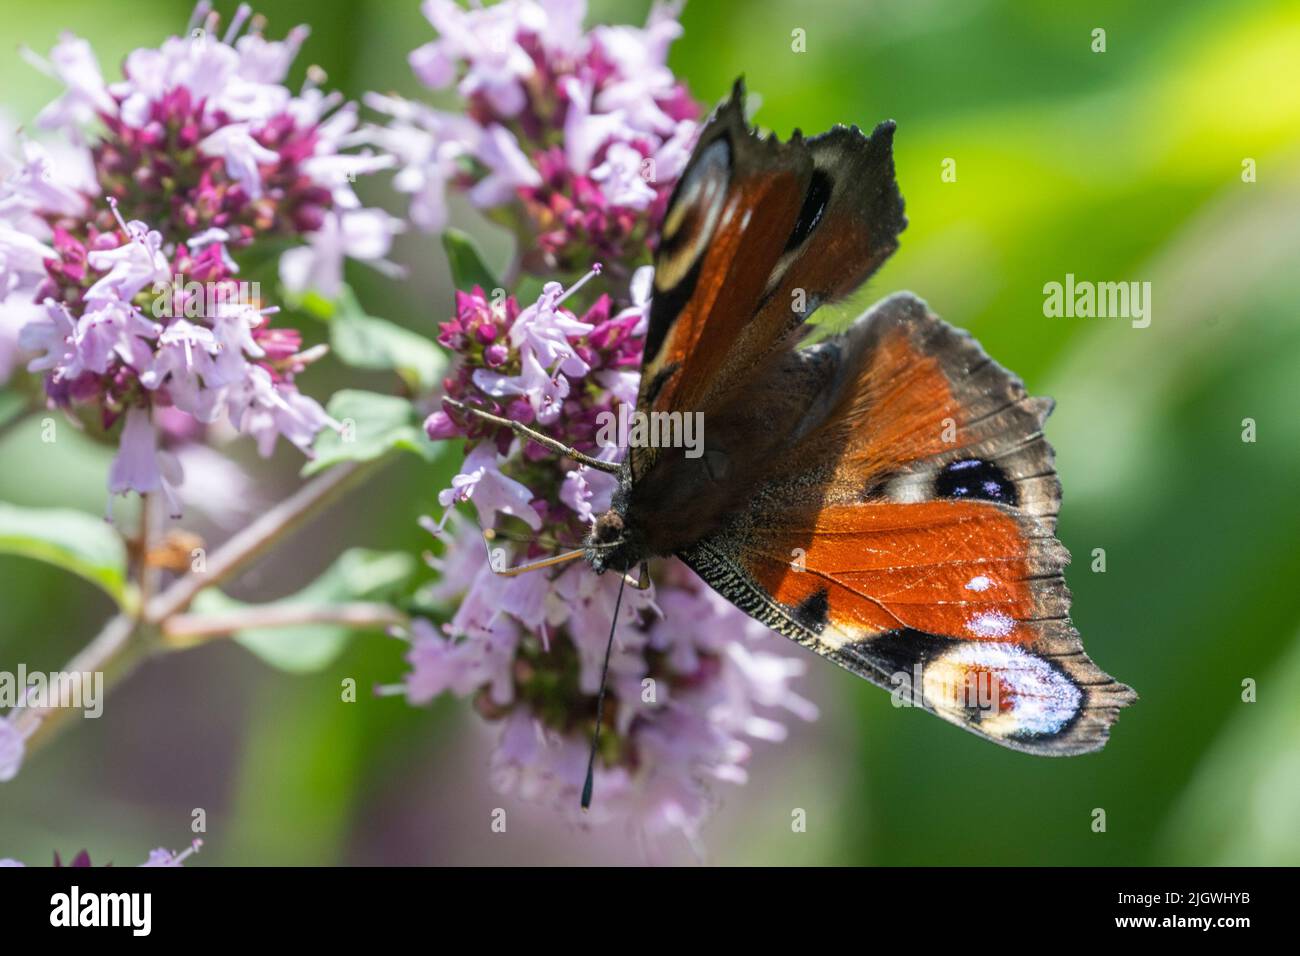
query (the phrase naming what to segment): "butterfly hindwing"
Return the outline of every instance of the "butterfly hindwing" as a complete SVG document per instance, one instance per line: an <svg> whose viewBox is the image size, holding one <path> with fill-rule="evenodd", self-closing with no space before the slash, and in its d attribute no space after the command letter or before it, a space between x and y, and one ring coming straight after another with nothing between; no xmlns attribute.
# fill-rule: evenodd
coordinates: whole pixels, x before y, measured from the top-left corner
<svg viewBox="0 0 1300 956"><path fill-rule="evenodd" d="M789 428L790 442L772 458L766 479L718 531L684 550L682 556L707 582L756 618L857 674L888 688L908 687L917 703L955 724L1012 748L1047 754L1069 754L1100 748L1118 711L1134 694L1092 664L1068 618L1070 596L1062 572L1070 557L1052 533L1060 496L1050 448L1040 432L1051 403L1028 396L1020 382L987 357L974 340L931 315L920 300L901 294L879 305L843 334L786 355L751 386L755 401L777 392L806 410Z"/></svg>

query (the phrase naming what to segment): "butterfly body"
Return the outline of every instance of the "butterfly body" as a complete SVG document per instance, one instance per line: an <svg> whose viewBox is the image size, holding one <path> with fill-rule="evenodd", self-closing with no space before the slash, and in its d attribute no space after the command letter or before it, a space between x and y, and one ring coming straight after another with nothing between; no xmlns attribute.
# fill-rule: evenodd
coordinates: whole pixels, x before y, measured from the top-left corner
<svg viewBox="0 0 1300 956"><path fill-rule="evenodd" d="M1091 663L1072 624L1063 570L1070 556L1053 534L1061 490L1042 428L1052 402L1029 396L1020 380L990 359L973 339L934 316L922 301L906 293L889 297L841 333L800 348L812 310L852 292L891 254L906 223L892 162L893 123L880 124L870 136L842 127L812 139L759 139L743 120L740 85L706 126L667 208L660 244L637 413L695 414L703 421L702 454L674 447L630 447L608 512L596 519L585 553L594 570L629 571L650 557L676 555L723 596L766 625L872 683L905 693L914 704L1003 746L1038 754L1067 755L1101 748L1120 709L1136 696Z"/></svg>
<svg viewBox="0 0 1300 956"><path fill-rule="evenodd" d="M648 558L674 556L723 529L731 516L744 509L766 473L765 464L797 426L802 411L791 404L786 395L756 387L730 407L708 414L703 454L693 458L684 448L661 448L645 473L634 473L631 457L625 460L609 511L596 519L591 542L605 547L588 551L588 559L595 569L631 570Z"/></svg>

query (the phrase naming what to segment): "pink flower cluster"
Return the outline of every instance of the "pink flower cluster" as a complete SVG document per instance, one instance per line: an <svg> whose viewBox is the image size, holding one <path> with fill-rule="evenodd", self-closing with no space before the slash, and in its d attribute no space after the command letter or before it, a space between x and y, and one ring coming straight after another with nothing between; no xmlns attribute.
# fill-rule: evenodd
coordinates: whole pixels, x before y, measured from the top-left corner
<svg viewBox="0 0 1300 956"><path fill-rule="evenodd" d="M470 398L487 410L519 422L547 427L552 436L579 450L599 456L596 440L599 418L618 402L635 403L636 391L652 272L645 266L634 275L632 306L613 314L610 297L601 294L581 316L562 307L599 270L595 270L566 292L558 282L547 283L537 301L521 310L513 296L489 298L482 288L456 293L456 316L440 326L439 343L463 358L444 385L447 396L458 399ZM462 434L472 438L490 437L494 448L505 454L513 436L509 429L485 427L480 419L457 422L444 411L436 411L425 424L431 438L440 439ZM523 450L526 460L541 460L551 454L531 441Z"/></svg>
<svg viewBox="0 0 1300 956"><path fill-rule="evenodd" d="M63 131L74 142L86 144L92 204L78 203L62 189L55 203L42 203L41 213L97 218L100 231L111 229L102 199L114 198L135 217L149 222L171 242L214 231L235 250L266 237L294 238L304 242L284 254L280 262L282 280L292 290L315 289L328 297L338 291L345 256L392 268L383 258L402 223L378 209L363 209L351 185L358 177L393 165L392 156L342 152L367 140L357 128L357 106L319 88L320 71L311 69L305 87L297 95L282 84L309 31L304 25L294 28L283 42L266 39L263 20L242 3L223 34L209 0L202 0L193 13L187 35L168 38L160 48L137 48L124 59L122 82L106 84L89 42L68 33L56 46L47 63L29 52L29 59L64 83L67 90L37 116L37 127Z"/></svg>
<svg viewBox="0 0 1300 956"><path fill-rule="evenodd" d="M188 848L181 852L171 851L164 848L158 848L151 851L147 860L138 866L145 867L182 867L185 860L200 850L203 844L202 839L195 839ZM65 864L57 850L53 855L53 866L57 868L90 868L94 866L87 850L82 850L69 862ZM0 862L0 867L24 867L27 865L11 858L2 858Z"/></svg>
<svg viewBox="0 0 1300 956"><path fill-rule="evenodd" d="M411 219L427 230L440 231L446 223L445 193L449 187L465 192L473 203L513 229L530 254L523 265L535 273L576 271L592 261L643 263L672 185L684 167L696 132L699 108L666 65L668 47L681 32L674 7L656 4L645 27L599 26L584 33L585 3L578 0L512 0L466 11L451 0L426 0L423 9L439 36L410 54L411 64L420 81L436 90L454 85L466 102L465 115L444 113L417 103L376 95L366 102L392 119L372 135L403 163L394 185L412 195Z"/></svg>
<svg viewBox="0 0 1300 956"><path fill-rule="evenodd" d="M771 714L784 710L812 720L816 709L790 687L804 662L763 648L782 643L671 559L654 563L652 590L624 592L610 667L610 685L592 815L578 812L604 651L619 585L617 574L598 576L579 560L558 573L536 572L508 578L494 573L477 525L454 518L457 503L473 503L482 526L517 533L527 543L492 558L498 565L577 546L609 502L616 480L610 475L565 462L534 443L521 443L511 431L440 410L426 424L433 438L469 437L470 451L452 486L439 495L448 515L427 527L448 539L443 559L429 558L443 574L429 596L455 610L442 628L417 620L408 635L410 671L398 691L418 705L444 692L473 697L480 714L500 724L499 744L492 759L493 782L500 790L550 804L572 820L627 820L649 837L676 830L693 839L713 802L708 780L743 782L751 739L781 740L786 730ZM635 401L643 343L649 270L637 273L633 304L613 315L604 295L580 315L563 307L567 294L556 284L548 285L537 302L522 309L510 298L490 302L479 289L458 295L456 317L443 325L440 341L459 355L459 366L446 385L449 396L537 426L595 457L617 460L622 450L597 445L598 414Z"/></svg>
<svg viewBox="0 0 1300 956"><path fill-rule="evenodd" d="M176 409L201 425L225 418L269 455L279 435L308 453L317 431L331 423L319 404L299 392L293 379L319 351L302 352L297 331L272 327L254 284L237 282L238 258L260 241L291 241L279 261L280 279L289 290L337 294L346 256L393 269L383 258L400 223L382 211L363 208L351 187L357 176L392 165L389 156L342 151L365 140L357 128L357 107L319 89L319 70L296 95L282 83L308 31L299 26L282 42L265 38L262 20L241 4L224 33L206 0L196 8L188 34L127 55L121 82L106 84L88 42L64 35L47 61L28 57L64 83L67 90L37 117L37 127L62 131L72 145L56 157L34 141L22 142L23 157L0 185L0 328L19 328L15 350L29 359L28 370L43 373L49 403L64 410L86 410L95 427L109 429L123 417L119 451L108 480L111 493L162 493L177 513L180 462L160 445L159 428Z"/></svg>
<svg viewBox="0 0 1300 956"><path fill-rule="evenodd" d="M320 405L297 390L293 378L313 356L300 352L297 332L269 327L265 318L274 311L247 299L234 279L223 242L175 246L169 259L161 234L138 221L121 222L119 231L101 233L90 223L84 241L56 225L49 256L43 261L46 276L35 292L45 314L24 325L18 345L33 357L28 369L45 373L46 394L52 407L92 409L104 430L124 416L119 452L110 470L109 492L163 493L174 515L181 510L175 487L183 480L177 458L160 449L155 418L160 409L173 407L206 424L224 416L241 431L254 436L262 453L268 454L281 434L307 453L316 433L330 421Z"/></svg>

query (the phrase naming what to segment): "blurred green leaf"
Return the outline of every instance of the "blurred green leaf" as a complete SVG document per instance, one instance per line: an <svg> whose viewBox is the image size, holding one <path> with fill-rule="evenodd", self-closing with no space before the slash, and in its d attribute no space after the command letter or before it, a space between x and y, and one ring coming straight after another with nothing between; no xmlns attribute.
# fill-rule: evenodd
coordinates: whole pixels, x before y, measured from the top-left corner
<svg viewBox="0 0 1300 956"><path fill-rule="evenodd" d="M489 292L500 286L500 282L485 264L474 240L467 234L455 229L447 229L442 235L442 242L448 256L451 273L457 289L466 291L476 285Z"/></svg>
<svg viewBox="0 0 1300 956"><path fill-rule="evenodd" d="M336 302L327 298L315 291L308 291L304 293L297 293L286 290L282 292L286 303L293 309L304 313L322 322L327 322L331 320L338 310Z"/></svg>
<svg viewBox="0 0 1300 956"><path fill-rule="evenodd" d="M7 390L0 390L0 427L17 418L28 405L27 399L15 392Z"/></svg>
<svg viewBox="0 0 1300 956"><path fill-rule="evenodd" d="M329 414L343 425L342 433L327 428L321 432L314 447L315 457L302 468L302 476L309 476L344 461L369 461L398 448L414 452L428 461L434 460L441 452L441 446L429 440L413 405L403 398L356 390L346 390L335 393L327 407Z"/></svg>
<svg viewBox="0 0 1300 956"><path fill-rule="evenodd" d="M526 306L536 302L540 297L546 282L540 278L530 275L523 275L513 288L512 295L521 306Z"/></svg>
<svg viewBox="0 0 1300 956"><path fill-rule="evenodd" d="M438 384L446 364L446 357L433 342L390 321L361 314L357 314L331 324L331 344L336 354L346 363L358 368L395 370L412 390L418 393L427 392Z"/></svg>
<svg viewBox="0 0 1300 956"><path fill-rule="evenodd" d="M331 303L314 294L309 294L298 301L299 307L328 323L332 349L341 361L352 367L378 371L394 370L412 391L419 393L430 391L439 382L447 361L445 354L434 342L389 320L366 314L352 289L345 286L337 300Z"/></svg>
<svg viewBox="0 0 1300 956"><path fill-rule="evenodd" d="M0 552L29 557L52 564L85 578L103 589L121 606L128 602L126 551L120 535L101 518L70 509L31 509L0 503Z"/></svg>
<svg viewBox="0 0 1300 956"><path fill-rule="evenodd" d="M353 601L381 601L394 596L413 575L416 563L414 557L404 552L384 552L361 549L347 550L312 583L295 594L280 600L259 605L249 605L216 591L203 591L193 603L196 614L218 614L255 607L325 606ZM269 664L284 671L302 673L319 670L334 660L343 649L350 630L345 625L317 624L245 630L233 635L235 640Z"/></svg>

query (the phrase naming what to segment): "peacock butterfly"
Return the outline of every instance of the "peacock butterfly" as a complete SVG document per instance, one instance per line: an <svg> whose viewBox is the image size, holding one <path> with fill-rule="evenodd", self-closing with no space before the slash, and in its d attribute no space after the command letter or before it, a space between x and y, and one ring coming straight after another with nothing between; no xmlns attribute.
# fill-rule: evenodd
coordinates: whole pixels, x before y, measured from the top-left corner
<svg viewBox="0 0 1300 956"><path fill-rule="evenodd" d="M676 555L737 608L871 683L906 693L908 701L1000 745L1039 755L1071 755L1101 749L1119 710L1137 696L1090 661L1068 616L1070 597L1062 572L1070 557L1053 532L1062 493L1042 427L1053 403L1029 396L1020 380L989 358L975 340L939 319L911 294L890 295L841 333L798 348L811 312L857 289L893 253L906 222L892 158L893 122L880 123L869 136L845 126L806 140L797 131L787 144L751 131L743 116L741 82L704 128L667 207L658 247L637 413L701 413L708 426L703 455L654 446L629 448L621 467L591 459L516 424L515 430L620 478L610 509L598 517L584 548L506 574L583 556L597 572L628 572L652 557Z"/></svg>

